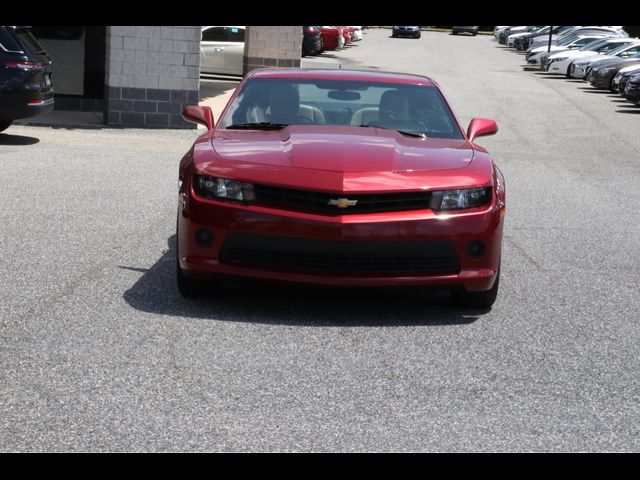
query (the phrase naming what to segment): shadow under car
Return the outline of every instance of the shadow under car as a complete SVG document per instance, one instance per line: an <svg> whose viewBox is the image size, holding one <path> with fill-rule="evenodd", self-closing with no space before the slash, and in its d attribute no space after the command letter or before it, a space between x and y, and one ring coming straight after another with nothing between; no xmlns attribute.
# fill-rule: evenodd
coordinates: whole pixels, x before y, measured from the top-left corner
<svg viewBox="0 0 640 480"><path fill-rule="evenodd" d="M138 310L150 313L192 318L296 326L343 326L396 327L422 325L431 325L435 326L469 324L477 320L486 310L465 309L450 305L450 294L445 291L415 288L349 288L325 287L234 278L224 282L222 286L211 283L211 293L197 299L185 299L179 293L176 286L176 242L174 234L168 240L168 249L152 267L146 270L131 266L119 266L124 269L144 272L138 281L124 293L123 298L130 305Z"/></svg>

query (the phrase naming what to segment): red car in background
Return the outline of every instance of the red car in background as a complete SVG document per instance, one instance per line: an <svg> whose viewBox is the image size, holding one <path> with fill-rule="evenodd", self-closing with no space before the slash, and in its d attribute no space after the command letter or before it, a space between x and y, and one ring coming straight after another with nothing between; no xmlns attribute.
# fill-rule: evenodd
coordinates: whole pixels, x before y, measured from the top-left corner
<svg viewBox="0 0 640 480"><path fill-rule="evenodd" d="M342 31L341 32L344 38L345 44L350 44L353 40L353 34L349 26L338 26L335 28L337 28Z"/></svg>
<svg viewBox="0 0 640 480"><path fill-rule="evenodd" d="M320 26L320 30L322 38L323 50L334 50L342 48L344 46L345 42L342 30L336 27L330 26Z"/></svg>
<svg viewBox="0 0 640 480"><path fill-rule="evenodd" d="M248 74L237 88L215 127L210 107L190 106L183 111L184 118L206 125L209 131L199 137L180 162L176 253L178 289L184 296L194 296L215 285L205 279L235 276L340 287L424 286L450 289L455 302L477 308L490 308L498 293L505 200L504 177L485 149L474 143L477 136L495 134L498 128L493 120L472 119L466 132L460 126L435 81L423 76L367 71L297 69L258 69Z"/></svg>

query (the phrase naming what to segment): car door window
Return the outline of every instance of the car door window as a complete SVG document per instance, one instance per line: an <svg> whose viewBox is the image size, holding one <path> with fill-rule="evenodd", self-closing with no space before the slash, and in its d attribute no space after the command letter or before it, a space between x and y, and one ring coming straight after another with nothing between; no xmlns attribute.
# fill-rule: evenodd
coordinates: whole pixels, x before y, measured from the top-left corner
<svg viewBox="0 0 640 480"><path fill-rule="evenodd" d="M624 57L630 57L638 53L640 53L640 46L636 46L631 48L630 48L623 52L621 56Z"/></svg>
<svg viewBox="0 0 640 480"><path fill-rule="evenodd" d="M606 53L614 50L622 46L618 43L614 43L610 44L606 44L597 50L599 53Z"/></svg>
<svg viewBox="0 0 640 480"><path fill-rule="evenodd" d="M203 31L202 37L202 41L211 42L224 42L228 41L227 28L225 27L213 27Z"/></svg>
<svg viewBox="0 0 640 480"><path fill-rule="evenodd" d="M244 42L245 32L245 30L240 28L232 27L228 29L228 41L231 42Z"/></svg>
<svg viewBox="0 0 640 480"><path fill-rule="evenodd" d="M5 29L9 27L0 26L0 49L13 52L22 52L23 48L17 43L10 32Z"/></svg>

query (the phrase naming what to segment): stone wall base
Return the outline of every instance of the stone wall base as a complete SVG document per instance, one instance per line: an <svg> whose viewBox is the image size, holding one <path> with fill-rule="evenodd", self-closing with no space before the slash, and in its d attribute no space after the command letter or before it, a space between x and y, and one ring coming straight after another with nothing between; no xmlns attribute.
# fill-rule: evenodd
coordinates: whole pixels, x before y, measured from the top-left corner
<svg viewBox="0 0 640 480"><path fill-rule="evenodd" d="M177 90L119 87L107 87L105 93L106 105L104 121L106 125L145 128L161 128L196 129L196 124L183 120L181 113L186 105L197 105L199 101L199 90Z"/></svg>
<svg viewBox="0 0 640 480"><path fill-rule="evenodd" d="M300 60L284 59L261 57L243 57L243 72L245 75L251 71L260 68L277 67L300 68L301 62Z"/></svg>

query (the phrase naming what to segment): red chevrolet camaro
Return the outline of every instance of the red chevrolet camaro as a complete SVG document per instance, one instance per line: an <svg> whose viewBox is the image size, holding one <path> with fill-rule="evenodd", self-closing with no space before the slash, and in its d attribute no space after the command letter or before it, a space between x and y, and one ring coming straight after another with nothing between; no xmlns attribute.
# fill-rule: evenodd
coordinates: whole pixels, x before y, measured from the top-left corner
<svg viewBox="0 0 640 480"><path fill-rule="evenodd" d="M235 276L333 286L420 286L450 289L458 304L489 309L498 292L505 199L504 177L485 149L473 143L476 137L498 132L493 120L473 119L466 132L461 128L435 81L425 77L407 74L338 70L288 69L260 69L245 76L215 126L209 107L186 107L183 117L209 127L180 161L177 236L177 279L180 292L187 297L201 293L206 279Z"/></svg>

